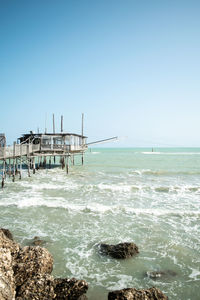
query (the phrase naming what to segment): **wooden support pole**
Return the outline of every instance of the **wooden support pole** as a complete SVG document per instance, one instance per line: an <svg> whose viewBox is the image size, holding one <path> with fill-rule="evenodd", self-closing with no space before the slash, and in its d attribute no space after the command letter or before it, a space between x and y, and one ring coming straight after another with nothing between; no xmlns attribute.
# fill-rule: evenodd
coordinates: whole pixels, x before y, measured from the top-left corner
<svg viewBox="0 0 200 300"><path fill-rule="evenodd" d="M40 159L42 159L42 167L44 168L45 167L44 156Z"/></svg>
<svg viewBox="0 0 200 300"><path fill-rule="evenodd" d="M15 154L16 142L14 142L13 145L13 176L12 180L14 183L15 179Z"/></svg>
<svg viewBox="0 0 200 300"><path fill-rule="evenodd" d="M27 144L27 161L28 173L28 177L30 177L30 163L29 150L29 144Z"/></svg>
<svg viewBox="0 0 200 300"><path fill-rule="evenodd" d="M16 172L15 172L17 176L18 172L18 158L16 158Z"/></svg>
<svg viewBox="0 0 200 300"><path fill-rule="evenodd" d="M82 112L82 131L81 129L82 135L82 145L83 143L83 138L84 124L84 114Z"/></svg>
<svg viewBox="0 0 200 300"><path fill-rule="evenodd" d="M30 170L31 162L30 158L27 158L28 172L28 177L30 177Z"/></svg>
<svg viewBox="0 0 200 300"><path fill-rule="evenodd" d="M44 156L44 163L43 164L45 169L46 167L46 156Z"/></svg>
<svg viewBox="0 0 200 300"><path fill-rule="evenodd" d="M20 181L22 177L22 156L20 156L20 166L19 177Z"/></svg>
<svg viewBox="0 0 200 300"><path fill-rule="evenodd" d="M82 152L82 166L84 163L84 156Z"/></svg>
<svg viewBox="0 0 200 300"><path fill-rule="evenodd" d="M53 116L53 132L55 135L55 122L54 113Z"/></svg>
<svg viewBox="0 0 200 300"><path fill-rule="evenodd" d="M39 167L42 167L42 157L39 157Z"/></svg>
<svg viewBox="0 0 200 300"><path fill-rule="evenodd" d="M49 156L49 170L51 167L51 156Z"/></svg>
<svg viewBox="0 0 200 300"><path fill-rule="evenodd" d="M7 174L8 170L7 172L7 166L6 157L4 155L5 159L5 179L6 181Z"/></svg>
<svg viewBox="0 0 200 300"><path fill-rule="evenodd" d="M5 178L5 160L4 158L3 163L2 168L3 166L2 175L2 190L4 188Z"/></svg>
<svg viewBox="0 0 200 300"><path fill-rule="evenodd" d="M35 165L35 157L33 157L32 160L33 170L33 174L35 174L35 168L36 170Z"/></svg>
<svg viewBox="0 0 200 300"><path fill-rule="evenodd" d="M9 157L9 178L11 175L11 159Z"/></svg>
<svg viewBox="0 0 200 300"><path fill-rule="evenodd" d="M67 154L66 161L66 172L68 175L69 171L69 156Z"/></svg>
<svg viewBox="0 0 200 300"><path fill-rule="evenodd" d="M20 166L19 177L20 181L22 177L22 146L20 143Z"/></svg>
<svg viewBox="0 0 200 300"><path fill-rule="evenodd" d="M63 115L61 115L61 134L63 131Z"/></svg>
<svg viewBox="0 0 200 300"><path fill-rule="evenodd" d="M39 155L37 158L37 163L36 170L39 170Z"/></svg>
<svg viewBox="0 0 200 300"><path fill-rule="evenodd" d="M65 167L65 158L63 156L61 159L61 166L63 170Z"/></svg>

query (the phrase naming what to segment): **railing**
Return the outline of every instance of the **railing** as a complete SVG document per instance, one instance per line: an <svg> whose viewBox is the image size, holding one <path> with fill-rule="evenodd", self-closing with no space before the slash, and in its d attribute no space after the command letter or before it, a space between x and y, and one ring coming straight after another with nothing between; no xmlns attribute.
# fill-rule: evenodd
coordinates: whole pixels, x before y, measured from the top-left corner
<svg viewBox="0 0 200 300"><path fill-rule="evenodd" d="M87 145L66 145L48 144L50 145L44 144L22 144L18 144L14 143L13 146L1 147L0 148L0 159L6 158L10 158L22 156L31 155L36 152L41 151L57 151L55 152L60 151L68 153L69 152L83 151L87 149Z"/></svg>
<svg viewBox="0 0 200 300"><path fill-rule="evenodd" d="M14 157L23 156L31 154L40 150L40 145L28 144L15 144L14 142L13 146L1 147L0 148L0 159L6 158L10 158Z"/></svg>
<svg viewBox="0 0 200 300"><path fill-rule="evenodd" d="M65 145L51 144L41 144L41 151L64 151L68 152L70 151L70 147L69 145Z"/></svg>

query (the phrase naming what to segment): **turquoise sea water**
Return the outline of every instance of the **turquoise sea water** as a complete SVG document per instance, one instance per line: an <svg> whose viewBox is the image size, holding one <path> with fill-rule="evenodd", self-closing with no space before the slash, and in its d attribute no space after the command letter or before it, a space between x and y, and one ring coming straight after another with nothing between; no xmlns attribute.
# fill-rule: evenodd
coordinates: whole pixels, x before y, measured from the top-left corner
<svg viewBox="0 0 200 300"><path fill-rule="evenodd" d="M200 148L156 148L153 153L151 149L113 149L95 148L86 153L84 167L80 163L80 158L75 158L76 166L71 166L69 175L59 167L39 171L28 179L26 170L23 171L23 177L21 181L12 182L7 179L5 189L0 191L0 226L10 229L13 233L16 240L25 246L35 235L46 241L45 247L54 255L54 276L65 277L74 277L85 280L89 283L88 300L100 300L107 299L108 291L127 287L144 288L155 286L161 289L170 299L187 300L199 300L200 286ZM97 246L100 242L115 244L123 241L134 242L138 245L140 253L136 257L126 260L117 260L102 256L98 253ZM167 270L175 272L176 276L168 275L155 280L144 275L148 271L165 271Z"/></svg>

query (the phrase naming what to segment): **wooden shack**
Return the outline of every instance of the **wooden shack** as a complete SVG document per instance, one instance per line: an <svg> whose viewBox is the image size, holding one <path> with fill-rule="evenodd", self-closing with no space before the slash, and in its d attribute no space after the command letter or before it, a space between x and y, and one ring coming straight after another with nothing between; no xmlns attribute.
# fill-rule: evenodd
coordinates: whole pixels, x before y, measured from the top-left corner
<svg viewBox="0 0 200 300"><path fill-rule="evenodd" d="M30 134L23 134L18 140L18 144L28 144L37 145L38 152L43 153L49 153L49 155L53 153L55 154L59 154L63 152L66 153L70 154L82 152L86 150L87 148L87 138L88 137L77 134L71 133L38 133L36 134L32 132L28 133Z"/></svg>

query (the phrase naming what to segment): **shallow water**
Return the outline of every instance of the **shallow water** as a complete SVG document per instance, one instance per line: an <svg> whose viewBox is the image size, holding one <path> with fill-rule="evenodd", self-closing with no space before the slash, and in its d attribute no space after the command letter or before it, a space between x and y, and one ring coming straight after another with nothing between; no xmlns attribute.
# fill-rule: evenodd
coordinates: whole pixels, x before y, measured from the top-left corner
<svg viewBox="0 0 200 300"><path fill-rule="evenodd" d="M169 296L169 299L194 300L199 299L200 270L200 161L200 148L183 149L158 149L153 152L149 149L93 149L85 155L85 164L81 167L79 157L75 159L76 166L71 166L69 176L58 167L46 170L41 170L29 178L25 169L22 180L14 183L7 179L5 189L0 191L0 226L11 229L16 240L24 245L36 235L46 241L45 245L54 256L54 275L62 277L74 277L87 280L90 287L88 293L89 300L102 299L107 299L108 291L127 287L146 288L153 286L158 287ZM118 243L124 241L134 242L138 245L140 253L136 257L123 261L100 256L97 250L98 243ZM145 271L170 270L176 272L176 276L165 276L155 280L145 276Z"/></svg>

